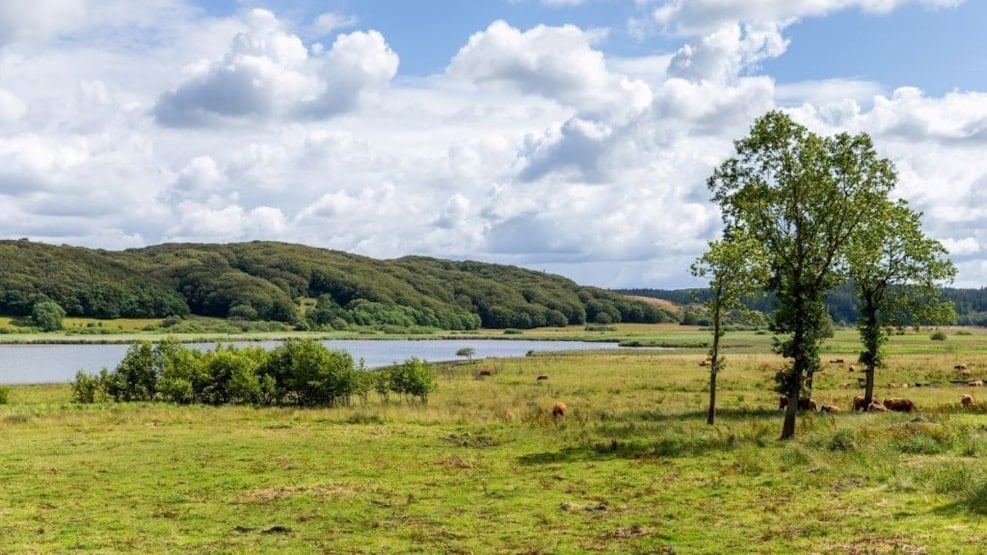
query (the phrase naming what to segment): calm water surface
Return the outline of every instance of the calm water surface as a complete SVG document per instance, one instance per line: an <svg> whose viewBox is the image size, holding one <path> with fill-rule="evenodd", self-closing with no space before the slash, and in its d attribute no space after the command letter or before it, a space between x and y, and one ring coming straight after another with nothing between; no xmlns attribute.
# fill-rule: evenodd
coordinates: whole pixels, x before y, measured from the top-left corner
<svg viewBox="0 0 987 555"><path fill-rule="evenodd" d="M617 348L617 343L514 340L479 340L457 339L453 340L330 340L322 342L330 349L348 351L357 362L362 357L369 368L382 367L414 357L433 362L461 359L454 354L463 347L472 347L475 351L474 358L509 357L523 356L530 351L561 351ZM0 345L0 384L48 383L71 382L79 369L95 374L103 367L113 369L123 358L130 346L125 344L103 345ZM269 349L277 346L279 342L250 342L233 344L262 346ZM214 342L188 345L205 350L214 348Z"/></svg>

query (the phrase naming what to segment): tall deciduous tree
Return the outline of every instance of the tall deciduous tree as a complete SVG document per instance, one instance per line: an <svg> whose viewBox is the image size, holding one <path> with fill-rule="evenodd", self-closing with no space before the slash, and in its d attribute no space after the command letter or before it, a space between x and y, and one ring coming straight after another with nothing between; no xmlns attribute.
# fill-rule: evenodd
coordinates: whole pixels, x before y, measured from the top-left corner
<svg viewBox="0 0 987 555"><path fill-rule="evenodd" d="M692 275L699 277L708 277L710 281L711 298L705 303L711 314L713 333L712 345L710 351L710 379L707 424L715 424L716 400L716 382L717 376L724 366L724 359L720 352L720 338L724 335L723 321L728 311L743 308L742 301L760 290L767 279L767 268L765 256L757 243L739 233L728 234L723 241L710 241L709 250L696 260L691 267Z"/></svg>
<svg viewBox="0 0 987 555"><path fill-rule="evenodd" d="M921 229L921 214L914 211L903 201L883 203L879 217L863 222L860 232L856 234L850 261L850 276L860 302L860 317L857 325L863 346L859 361L866 369L865 405L873 400L875 369L882 366L884 350L892 326L918 325L924 322L946 323L955 319L952 303L942 301L941 289L955 277L956 268L947 257L947 251L939 241L926 237Z"/></svg>
<svg viewBox="0 0 987 555"><path fill-rule="evenodd" d="M782 439L793 438L798 402L806 382L811 389L812 375L819 365L819 346L823 338L826 319L825 293L845 280L849 247L862 222L877 218L896 180L891 162L877 156L869 136L842 134L831 137L818 136L780 112L773 111L758 119L747 137L735 143L737 154L724 162L708 180L708 186L720 206L726 229L743 229L746 235L764 247L771 273L767 288L776 295L771 329L781 337L776 340L776 351L792 361L783 386L792 402L788 403L781 435Z"/></svg>

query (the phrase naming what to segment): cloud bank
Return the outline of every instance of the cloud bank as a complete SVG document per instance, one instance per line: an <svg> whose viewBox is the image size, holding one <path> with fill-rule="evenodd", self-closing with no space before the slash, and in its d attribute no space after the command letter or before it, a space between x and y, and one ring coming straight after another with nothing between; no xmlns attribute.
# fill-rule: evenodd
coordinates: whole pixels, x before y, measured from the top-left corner
<svg viewBox="0 0 987 555"><path fill-rule="evenodd" d="M704 181L761 113L780 107L819 133L867 132L900 172L899 194L925 213L926 231L949 246L960 269L960 286L980 286L984 266L987 169L987 91L956 91L936 97L906 83L887 85L843 75L806 83L779 84L759 66L784 54L797 36L788 35L793 22L854 9L883 14L909 4L947 10L960 2L947 0L633 1L643 36L673 38L676 46L644 56L619 58L607 53L610 30L544 24L519 27L500 19L468 32L440 74L399 77L400 57L382 32L363 25L362 16L323 12L301 21L267 9L212 16L179 0L142 3L105 2L99 11L87 0L10 1L0 8L0 198L0 235L116 249L168 241L285 240L381 257L415 254L519 264L607 287L680 287L694 285L687 266L719 231L719 216ZM558 12L592 2L546 1Z"/></svg>

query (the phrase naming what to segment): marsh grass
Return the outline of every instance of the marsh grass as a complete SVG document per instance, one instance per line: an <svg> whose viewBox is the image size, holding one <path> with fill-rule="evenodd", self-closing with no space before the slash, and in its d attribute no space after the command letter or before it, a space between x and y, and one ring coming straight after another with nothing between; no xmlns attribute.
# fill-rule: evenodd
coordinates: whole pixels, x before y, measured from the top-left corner
<svg viewBox="0 0 987 555"><path fill-rule="evenodd" d="M879 371L877 397L908 396L921 408L917 414L852 414L849 401L859 390L844 366L826 366L817 377L815 397L845 408L840 414L802 414L794 441L779 442L781 420L771 376L782 360L740 338L721 377L717 425L705 425L706 380L701 351L565 352L439 366L439 386L426 404L378 400L330 409L175 406L158 403L74 405L68 385L11 386L8 405L0 405L0 530L4 552L232 552L657 553L978 553L987 509L987 423L980 405L961 407L958 397L971 389L952 385L893 390L887 383L940 380L960 360L976 369L987 369L984 335L952 336L941 348L965 342L960 351L927 352L928 334L893 337L889 368ZM565 418L553 418L548 409L559 399L569 406ZM836 353L854 352L838 332Z"/></svg>

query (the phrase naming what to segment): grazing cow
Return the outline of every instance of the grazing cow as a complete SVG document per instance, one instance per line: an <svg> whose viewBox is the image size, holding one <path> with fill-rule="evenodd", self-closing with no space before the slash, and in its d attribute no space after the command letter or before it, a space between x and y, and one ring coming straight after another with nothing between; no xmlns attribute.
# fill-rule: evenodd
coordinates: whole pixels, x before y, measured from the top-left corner
<svg viewBox="0 0 987 555"><path fill-rule="evenodd" d="M564 418L567 412L567 406L562 401L558 401L553 404L552 410L552 416L555 418Z"/></svg>
<svg viewBox="0 0 987 555"><path fill-rule="evenodd" d="M699 366L701 367L705 367L710 363L706 360L702 360L704 361L699 362Z"/></svg>
<svg viewBox="0 0 987 555"><path fill-rule="evenodd" d="M848 368L848 372L856 372L856 368L855 366L851 364Z"/></svg>
<svg viewBox="0 0 987 555"><path fill-rule="evenodd" d="M838 406L832 405L823 404L820 408L821 413L822 412L834 413L838 413L840 412L840 408Z"/></svg>
<svg viewBox="0 0 987 555"><path fill-rule="evenodd" d="M853 399L853 411L855 412L859 410L862 411L866 411L868 407L868 403L866 401L865 397L859 396L855 396Z"/></svg>
<svg viewBox="0 0 987 555"><path fill-rule="evenodd" d="M798 410L808 410L817 411L817 404L813 399L807 398L799 398L798 403ZM782 394L779 398L779 410L783 410L787 408L788 404L788 397Z"/></svg>
<svg viewBox="0 0 987 555"><path fill-rule="evenodd" d="M884 406L875 402L871 402L866 409L867 412L887 412L888 409Z"/></svg>
<svg viewBox="0 0 987 555"><path fill-rule="evenodd" d="M886 398L883 403L886 408L892 411L901 412L911 412L916 409L915 405L910 399L900 398Z"/></svg>
<svg viewBox="0 0 987 555"><path fill-rule="evenodd" d="M478 378L481 377L488 377L492 375L491 371L489 370L479 370L476 375Z"/></svg>
<svg viewBox="0 0 987 555"><path fill-rule="evenodd" d="M537 382L546 381L550 378L549 377L548 375L538 375L536 379Z"/></svg>
<svg viewBox="0 0 987 555"><path fill-rule="evenodd" d="M963 377L970 377L971 375L971 371L969 370L963 369L965 370L960 370L960 375Z"/></svg>
<svg viewBox="0 0 987 555"><path fill-rule="evenodd" d="M842 364L844 363L844 359L840 358L835 358L837 359L831 359L829 362L832 364Z"/></svg>
<svg viewBox="0 0 987 555"><path fill-rule="evenodd" d="M971 406L975 403L974 399L971 395L965 394L961 396L961 404L965 407Z"/></svg>
<svg viewBox="0 0 987 555"><path fill-rule="evenodd" d="M967 370L968 368L969 367L965 364L961 363L954 366L954 369L957 370Z"/></svg>
<svg viewBox="0 0 987 555"><path fill-rule="evenodd" d="M968 385L972 387L983 387L984 384L982 380L976 380L968 382Z"/></svg>

